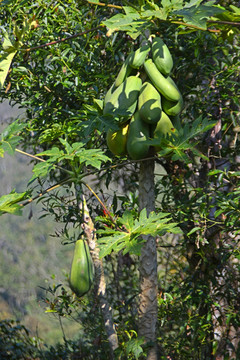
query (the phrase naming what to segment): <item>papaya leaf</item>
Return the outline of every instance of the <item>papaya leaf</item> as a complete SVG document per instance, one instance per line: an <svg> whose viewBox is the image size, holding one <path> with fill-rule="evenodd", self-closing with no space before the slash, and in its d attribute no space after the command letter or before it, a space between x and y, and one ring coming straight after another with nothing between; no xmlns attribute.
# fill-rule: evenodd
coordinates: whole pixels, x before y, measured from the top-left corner
<svg viewBox="0 0 240 360"><path fill-rule="evenodd" d="M182 9L183 5L183 0L162 0L161 3L162 11L165 15L165 20L166 18L167 20L168 15L172 13L174 9L175 10ZM157 17L159 17L156 14L154 15ZM163 19L164 21L164 18L162 18Z"/></svg>
<svg viewBox="0 0 240 360"><path fill-rule="evenodd" d="M2 89L7 76L13 59L17 52L16 50L9 53L4 53L0 60L0 90Z"/></svg>
<svg viewBox="0 0 240 360"><path fill-rule="evenodd" d="M189 7L188 3L184 8L179 10L173 11L173 14L178 16L181 17L186 24L192 25L205 29L207 29L207 20L208 20L212 17L217 15L225 11L225 10L216 6L214 6L212 1L209 2L203 5L194 5Z"/></svg>
<svg viewBox="0 0 240 360"><path fill-rule="evenodd" d="M5 128L1 135L0 148L0 156L2 157L4 156L4 152L8 152L11 155L13 155L15 151L16 146L17 146L22 138L18 134L25 126L25 124L17 122L19 121L17 120Z"/></svg>
<svg viewBox="0 0 240 360"><path fill-rule="evenodd" d="M177 223L172 222L169 213L159 213L151 212L148 216L145 208L139 214L138 218L134 218L134 214L129 211L125 211L122 217L117 219L119 226L121 226L122 231L109 228L101 229L96 232L100 235L98 240L100 247L100 256L101 258L109 254L113 251L117 252L123 250L124 254L128 253L138 255L140 255L142 245L145 241L142 235L145 235L160 236L168 232L175 233L179 233L182 231L177 227Z"/></svg>
<svg viewBox="0 0 240 360"><path fill-rule="evenodd" d="M21 137L16 136L7 141L0 141L0 146L2 157L4 156L4 152L6 152L10 155L14 155L16 146L17 146Z"/></svg>
<svg viewBox="0 0 240 360"><path fill-rule="evenodd" d="M102 258L108 255L113 251L117 252L123 249L124 248L126 243L129 242L130 237L129 233L128 233L116 231L112 234L114 235L102 237L97 241L100 245L100 255L99 253L100 258ZM99 233L103 232L99 230L98 233Z"/></svg>
<svg viewBox="0 0 240 360"><path fill-rule="evenodd" d="M132 240L128 242L126 242L125 247L123 250L123 255L126 255L127 253L137 255L135 256L140 256L141 254L141 250L143 243L144 245L145 239L139 237L133 240L136 240L134 241Z"/></svg>
<svg viewBox="0 0 240 360"><path fill-rule="evenodd" d="M82 149L78 151L77 150L76 155L81 163L85 163L87 166L89 165L98 169L100 169L102 162L104 162L111 161L111 160L108 156L104 155L103 151L99 149Z"/></svg>
<svg viewBox="0 0 240 360"><path fill-rule="evenodd" d="M159 146L162 148L158 153L159 157L171 156L172 160L175 161L179 160L188 163L192 161L187 153L191 152L195 155L208 161L208 158L196 148L201 135L213 127L217 123L214 121L210 121L206 118L203 119L201 115L195 121L190 124L186 123L183 127L179 128L177 133L164 137L157 139L148 140L147 143L153 146Z"/></svg>
<svg viewBox="0 0 240 360"><path fill-rule="evenodd" d="M237 7L233 5L229 5L229 8L235 13L240 16L240 9Z"/></svg>
<svg viewBox="0 0 240 360"><path fill-rule="evenodd" d="M67 160L72 161L77 158L80 164L85 163L87 167L89 165L98 169L100 169L102 162L112 161L109 157L105 155L101 149L85 149L83 143L77 142L71 145L64 139L59 139L63 146L64 146L64 150L59 149L58 147L54 147L43 152L37 154L37 156L46 156L49 158L42 164L38 164L34 167L33 171L35 174L34 178L30 179L32 180L39 176L46 176L49 171L53 168L54 164L56 165L62 161Z"/></svg>
<svg viewBox="0 0 240 360"><path fill-rule="evenodd" d="M54 147L43 152L37 154L36 156L47 156L51 162L57 162L64 156L64 152L57 147L54 146Z"/></svg>
<svg viewBox="0 0 240 360"><path fill-rule="evenodd" d="M47 176L48 173L54 168L53 164L51 164L47 162L41 162L39 163L38 163L34 166L32 171L34 174L30 180L29 179L29 184L31 183L39 177L43 177Z"/></svg>
<svg viewBox="0 0 240 360"><path fill-rule="evenodd" d="M16 120L7 126L3 131L1 135L1 139L6 141L20 132L26 125L23 123L19 123L19 120Z"/></svg>
<svg viewBox="0 0 240 360"><path fill-rule="evenodd" d="M16 215L22 215L22 208L18 203L24 199L26 198L26 192L20 193L13 192L9 193L11 194L4 195L1 197L0 198L0 215L2 215L5 213L10 213Z"/></svg>
<svg viewBox="0 0 240 360"><path fill-rule="evenodd" d="M123 31L127 32L128 35L134 39L136 39L143 31L145 29L148 27L148 23L145 19L141 19L139 12L133 8L132 7L124 6L123 9L125 12L125 14L119 14L115 15L109 19L103 21L103 25L105 25L108 29L107 35L110 36L115 32L118 31Z"/></svg>

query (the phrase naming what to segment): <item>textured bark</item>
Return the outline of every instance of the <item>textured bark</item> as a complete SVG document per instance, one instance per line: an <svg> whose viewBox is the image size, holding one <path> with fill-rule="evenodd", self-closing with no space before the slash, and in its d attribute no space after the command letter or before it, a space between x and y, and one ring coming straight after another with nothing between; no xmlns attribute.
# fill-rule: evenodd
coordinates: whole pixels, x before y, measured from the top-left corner
<svg viewBox="0 0 240 360"><path fill-rule="evenodd" d="M157 284L158 280L157 275L157 254L155 237L150 236L145 236L146 241L142 248L139 265L140 281L140 293L139 316L139 336L143 336L149 344L148 360L157 360L157 354L156 332L157 320ZM155 209L154 164L153 160L141 162L139 176L139 210L146 208L148 214Z"/></svg>
<svg viewBox="0 0 240 360"><path fill-rule="evenodd" d="M82 226L88 242L95 269L95 287L94 291L96 294L101 310L104 322L106 332L110 347L111 358L109 360L114 359L114 351L118 346L118 339L113 320L112 315L112 310L108 302L106 294L106 284L104 274L103 264L101 259L99 259L99 249L97 245L96 233L93 221L92 221L85 199L83 201L83 219L84 221Z"/></svg>

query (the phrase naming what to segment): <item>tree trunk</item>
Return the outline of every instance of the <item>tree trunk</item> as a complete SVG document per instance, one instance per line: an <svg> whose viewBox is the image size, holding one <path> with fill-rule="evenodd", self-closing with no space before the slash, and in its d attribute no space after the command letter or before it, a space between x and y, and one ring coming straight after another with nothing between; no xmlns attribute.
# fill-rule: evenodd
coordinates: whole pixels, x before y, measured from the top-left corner
<svg viewBox="0 0 240 360"><path fill-rule="evenodd" d="M140 293L139 316L139 336L143 336L145 340L149 345L149 349L147 359L150 360L157 360L157 354L156 330L157 320L157 295L158 289L157 285L158 281L157 272L157 251L155 238L149 235L144 237L146 240L142 248L139 265L140 281ZM141 162L139 176L139 211L146 207L147 214L155 210L155 196L154 189L155 191L154 176L154 160L149 160Z"/></svg>

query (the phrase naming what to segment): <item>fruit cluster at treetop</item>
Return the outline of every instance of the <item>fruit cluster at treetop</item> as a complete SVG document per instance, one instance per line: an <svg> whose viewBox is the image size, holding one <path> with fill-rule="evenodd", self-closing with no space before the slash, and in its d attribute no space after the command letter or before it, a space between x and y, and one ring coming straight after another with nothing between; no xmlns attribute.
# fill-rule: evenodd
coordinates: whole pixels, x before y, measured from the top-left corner
<svg viewBox="0 0 240 360"><path fill-rule="evenodd" d="M103 115L110 115L117 121L119 129L115 130L109 129L107 133L107 144L110 150L114 155L121 156L127 155L134 160L139 160L148 156L150 146L147 141L150 139L159 139L159 146L154 146L155 152L160 151L161 147L160 145L162 137L177 131L174 127L173 120L181 111L183 107L183 99L181 94L174 81L170 76L173 66L173 60L170 51L160 37L154 37L149 41L144 41L138 49L130 53L123 64L112 86L107 92L105 96L103 110Z"/></svg>

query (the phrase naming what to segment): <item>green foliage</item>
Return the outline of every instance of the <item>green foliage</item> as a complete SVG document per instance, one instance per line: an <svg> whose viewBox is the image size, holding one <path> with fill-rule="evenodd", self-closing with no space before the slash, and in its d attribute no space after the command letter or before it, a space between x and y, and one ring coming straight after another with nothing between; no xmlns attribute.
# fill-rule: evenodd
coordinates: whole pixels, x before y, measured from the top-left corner
<svg viewBox="0 0 240 360"><path fill-rule="evenodd" d="M200 4L203 2L201 1L190 1L190 3L186 4L184 8L177 11L174 11L174 15L175 14L181 17L186 24L193 25L203 29L207 29L207 20L212 17L215 17L220 14L224 13L224 8L221 8L217 6L214 6L214 1L210 1L204 4Z"/></svg>
<svg viewBox="0 0 240 360"><path fill-rule="evenodd" d="M200 28L203 30L207 30L207 20L220 14L224 13L225 9L213 5L215 2L209 2L203 5L201 0L186 3L182 0L174 1L166 0L161 2L161 7L152 2L148 2L144 5L137 9L127 6L123 6L124 14L118 14L102 22L108 29L108 36L112 35L116 31L124 31L135 40L140 35L147 29L152 26L150 21L159 20L167 20L169 17L172 22L179 20L178 19L183 19L186 26L188 25Z"/></svg>
<svg viewBox="0 0 240 360"><path fill-rule="evenodd" d="M38 347L40 343L40 339L34 338L29 336L28 330L22 325L18 322L16 323L12 320L2 320L0 323L0 357L3 359L15 360L20 359L25 359L30 357L32 359L38 359L39 351Z"/></svg>
<svg viewBox="0 0 240 360"><path fill-rule="evenodd" d="M19 123L18 119L17 121L12 122L7 128L5 128L1 135L0 148L0 156L2 157L4 156L4 152L6 152L11 155L14 155L16 147L19 143L21 139L21 136L19 136L20 131L24 128L24 124Z"/></svg>
<svg viewBox="0 0 240 360"><path fill-rule="evenodd" d="M193 154L207 161L207 157L197 149L197 145L199 141L199 137L205 132L212 128L216 124L212 120L211 122L206 118L202 119L202 115L200 117L190 123L186 123L185 125L180 127L176 126L177 130L177 134L171 134L171 136L165 137L158 139L154 139L147 142L148 144L158 146L161 144L162 150L158 152L159 157L164 156L171 156L172 161L177 161L179 160L187 163L191 162L191 158L187 154ZM194 142L190 141L194 140Z"/></svg>
<svg viewBox="0 0 240 360"><path fill-rule="evenodd" d="M27 198L26 197L27 192L21 193L17 193L13 190L14 191L7 195L3 195L0 199L0 216L5 213L10 213L16 215L22 215L22 213L21 206L17 203L19 202Z"/></svg>
<svg viewBox="0 0 240 360"><path fill-rule="evenodd" d="M146 352L143 350L144 344L144 339L140 337L138 337L136 331L132 330L133 331L125 331L125 337L127 337L127 340L122 342L121 344L121 348L117 349L115 352L116 358L119 360L127 358L128 359L139 359L139 357L144 356L142 355L146 356Z"/></svg>
<svg viewBox="0 0 240 360"><path fill-rule="evenodd" d="M141 251L141 247L144 241L141 237L143 235L147 235L151 234L153 236L162 235L167 232L176 233L180 232L180 228L177 228L177 223L172 223L168 213L157 213L151 212L148 217L145 208L140 213L138 218L136 219L133 213L129 211L125 211L122 216L117 218L117 223L123 230L108 228L98 230L98 234L102 236L97 240L100 244L100 257L104 257L114 251L118 252L123 249L123 254L129 253L136 255L140 255ZM104 218L98 218L98 220L102 220L104 223Z"/></svg>

